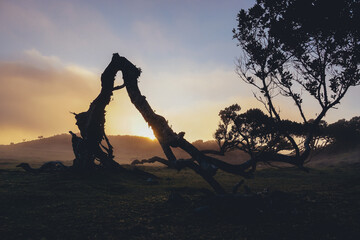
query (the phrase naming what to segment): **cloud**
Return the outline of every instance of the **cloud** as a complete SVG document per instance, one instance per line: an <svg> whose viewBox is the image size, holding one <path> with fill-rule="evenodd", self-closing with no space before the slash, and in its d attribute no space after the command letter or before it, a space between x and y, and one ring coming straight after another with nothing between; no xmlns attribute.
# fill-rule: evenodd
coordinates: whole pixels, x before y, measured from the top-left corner
<svg viewBox="0 0 360 240"><path fill-rule="evenodd" d="M26 64L26 63L31 62L31 65L37 68L57 68L63 68L64 66L59 57L55 56L45 56L40 53L37 49L31 48L33 49L26 50L24 51L23 58L21 61Z"/></svg>
<svg viewBox="0 0 360 240"><path fill-rule="evenodd" d="M86 68L76 65L66 63L56 56L45 56L35 49L31 49L24 52L23 56L16 61L0 61L0 139L0 144L7 144L11 142L17 142L23 139L33 139L40 135L47 136L64 133L70 130L77 132L74 117L70 112L82 112L87 110L90 103L98 94L100 90L100 73L96 74ZM148 126L142 118L140 114L131 103L129 98L125 90L115 91L112 100L107 108L106 125L106 131L110 134L127 134L138 135L145 134L149 132ZM116 78L116 84L122 83L122 76L120 72Z"/></svg>
<svg viewBox="0 0 360 240"><path fill-rule="evenodd" d="M71 111L79 112L85 110L93 97L96 96L99 83L95 74L91 74L85 70L80 71L81 67L67 66L55 57L42 56L37 50L30 50L25 52L24 58L13 62L0 61L0 126L2 138L0 142L4 142L4 138L13 141L17 141L21 138L29 138L24 136L31 134L47 135L65 132L74 126L73 116L68 112ZM17 129L12 136L10 129ZM9 135L3 134L6 129Z"/></svg>

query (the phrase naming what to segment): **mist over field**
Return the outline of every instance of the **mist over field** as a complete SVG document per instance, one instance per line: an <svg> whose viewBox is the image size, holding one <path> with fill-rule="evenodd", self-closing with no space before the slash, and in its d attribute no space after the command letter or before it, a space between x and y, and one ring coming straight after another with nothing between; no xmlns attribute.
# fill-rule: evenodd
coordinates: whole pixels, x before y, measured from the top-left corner
<svg viewBox="0 0 360 240"><path fill-rule="evenodd" d="M49 161L61 161L70 166L74 158L74 155L71 144L71 136L68 134L60 134L51 137L33 140L9 145L0 145L0 167L10 167L22 162L26 162L38 166ZM152 140L146 137L124 135L108 136L114 148L115 160L121 164L130 164L134 160L148 159L154 156L165 157L165 156L157 140ZM324 150L314 154L308 165L313 166L322 167L343 164L350 164L360 162L360 146L345 150L334 148ZM238 164L248 159L248 155L241 151L231 151L224 156L219 158L229 163ZM199 140L192 143L201 150L218 150L218 146L215 140L205 141ZM180 149L172 149L178 158L187 158L190 156ZM150 165L159 166L165 166L159 163L149 164Z"/></svg>
<svg viewBox="0 0 360 240"><path fill-rule="evenodd" d="M0 145L0 164L3 166L16 164L20 162L29 162L27 163L38 165L48 161L62 161L67 165L71 165L74 158L74 155L71 144L71 136L68 134L60 134L52 137L34 140L15 144L5 145ZM131 164L132 161L136 159L140 160L150 158L154 156L165 157L163 152L157 140L152 140L146 137L124 135L124 136L119 135L117 136L110 136L108 137L114 148L115 160L121 164ZM226 155L225 160L229 162L239 161L248 159L247 157L243 152L235 151ZM209 149L216 150L218 147L215 141L206 141L198 140L193 144L200 149ZM179 149L174 149L174 153L180 158L188 158L188 154ZM157 163L157 166L162 165Z"/></svg>

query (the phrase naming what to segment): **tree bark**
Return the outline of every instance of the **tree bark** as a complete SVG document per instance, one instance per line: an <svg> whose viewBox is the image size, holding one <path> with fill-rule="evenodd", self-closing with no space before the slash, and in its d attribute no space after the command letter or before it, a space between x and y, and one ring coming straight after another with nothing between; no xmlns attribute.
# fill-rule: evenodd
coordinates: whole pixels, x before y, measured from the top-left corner
<svg viewBox="0 0 360 240"><path fill-rule="evenodd" d="M79 170L84 170L93 169L99 166L110 169L123 169L115 160L114 162L113 148L108 139L105 133L104 127L105 123L105 108L109 103L114 90L114 83L116 74L119 70L117 62L115 60L117 56L114 55L112 60L103 73L101 77L101 89L100 93L93 101L86 112L78 113L79 114L74 113L76 121L76 124L79 128L81 137L71 132L72 138L72 144L75 157L73 164L73 168ZM106 147L101 143L105 140ZM99 161L99 165L95 163L95 160ZM119 87L115 88L119 90Z"/></svg>

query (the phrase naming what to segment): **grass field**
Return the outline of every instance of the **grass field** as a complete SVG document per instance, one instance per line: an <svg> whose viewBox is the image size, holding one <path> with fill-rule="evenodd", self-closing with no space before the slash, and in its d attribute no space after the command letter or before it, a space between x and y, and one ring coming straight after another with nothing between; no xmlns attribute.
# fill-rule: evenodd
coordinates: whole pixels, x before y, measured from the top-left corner
<svg viewBox="0 0 360 240"><path fill-rule="evenodd" d="M255 178L245 182L253 192L262 192L261 196L268 194L273 197L262 197L258 207L256 202L230 198L215 198L211 190L205 182L190 170L178 172L164 168L145 167L145 169L161 178L151 182L127 174L119 175L100 173L88 175L75 175L71 173L33 174L14 169L0 170L0 239L248 239L360 239L360 165L347 166L313 170L308 174L295 169L266 169L258 171ZM228 190L241 178L220 172L217 177ZM263 193L264 188L269 188L268 193ZM239 193L244 192L244 188L240 188Z"/></svg>

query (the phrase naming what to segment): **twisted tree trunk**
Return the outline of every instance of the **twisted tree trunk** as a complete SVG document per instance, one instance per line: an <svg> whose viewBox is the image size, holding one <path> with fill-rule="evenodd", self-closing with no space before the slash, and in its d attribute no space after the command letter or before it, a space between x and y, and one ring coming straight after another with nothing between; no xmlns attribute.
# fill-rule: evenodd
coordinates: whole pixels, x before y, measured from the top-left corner
<svg viewBox="0 0 360 240"><path fill-rule="evenodd" d="M114 90L122 88L123 86L114 87L115 76L119 69L116 61L117 57L114 55L112 60L103 73L101 77L101 89L100 93L90 105L88 111L76 114L75 112L76 124L79 128L81 137L79 137L70 131L72 138L72 144L75 157L73 164L73 168L79 170L86 170L95 168L98 166L109 169L117 169L121 170L122 168L115 160L114 162L113 148L108 139L105 133L104 127L105 123L105 108L109 103ZM102 145L103 140L107 146ZM94 163L97 160L99 164Z"/></svg>
<svg viewBox="0 0 360 240"><path fill-rule="evenodd" d="M113 148L106 136L104 129L105 119L105 107L109 104L113 91L125 87L132 102L152 129L162 148L167 158L154 157L148 161L160 162L174 169L191 168L208 182L217 193L221 194L225 193L225 189L213 178L219 168L230 173L246 177L251 177L254 170L252 162L249 161L239 165L232 165L210 156L199 150L184 138L184 132L176 133L171 129L166 119L162 116L155 113L144 96L141 93L138 87L138 79L142 70L138 68L125 58L120 56L116 53L102 75L101 79L102 87L101 92L91 104L87 112L83 112L75 115L78 127L80 131L81 137L77 136L71 132L72 136L73 148L76 157L73 167L76 169L85 170L95 168L99 166L109 169L123 169L118 163L114 161ZM182 149L190 155L191 159L177 159L170 147L178 147ZM115 76L118 71L122 71L124 84L120 86L114 87ZM95 160L99 160L99 164L95 164ZM106 147L101 143L105 140Z"/></svg>
<svg viewBox="0 0 360 240"><path fill-rule="evenodd" d="M225 171L245 177L251 177L252 175L253 169L247 170L252 167L252 162L248 162L238 165L229 164L211 156L209 156L199 150L185 139L184 138L184 132L176 133L172 130L168 124L168 121L162 116L155 113L144 96L141 93L138 87L138 78L142 71L124 57L114 54L113 56L112 63L118 64L118 69L122 71L123 75L124 84L131 100L134 105L142 115L145 120L152 129L162 148L165 154L167 159L163 159L159 157L154 157L149 161L157 161L179 170L187 167L192 169L206 180L217 193L222 194L226 192L222 187L213 177L216 173L217 169L221 169ZM178 147L182 149L190 155L192 159L177 159L172 150L171 147Z"/></svg>

